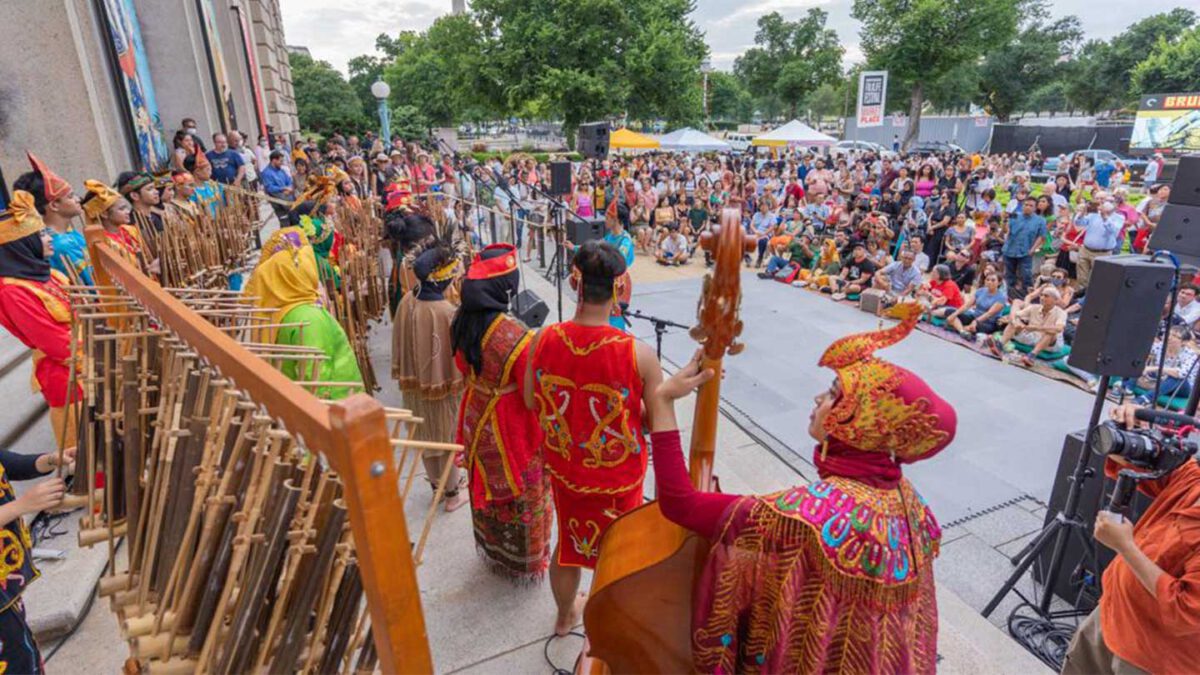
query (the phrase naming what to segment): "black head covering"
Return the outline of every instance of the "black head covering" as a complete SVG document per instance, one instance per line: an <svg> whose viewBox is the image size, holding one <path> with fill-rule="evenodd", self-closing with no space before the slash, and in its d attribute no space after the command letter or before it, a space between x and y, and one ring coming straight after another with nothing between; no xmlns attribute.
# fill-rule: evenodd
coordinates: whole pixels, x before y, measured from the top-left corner
<svg viewBox="0 0 1200 675"><path fill-rule="evenodd" d="M452 260L454 254L449 250L442 247L434 247L423 252L415 259L413 270L420 282L415 290L417 299L423 301L435 301L444 299L444 293L453 281L453 279L436 282L428 281L429 276Z"/></svg>
<svg viewBox="0 0 1200 675"><path fill-rule="evenodd" d="M452 323L452 347L455 352L461 352L464 358L477 374L482 370L482 338L498 314L507 311L512 297L517 294L519 287L519 270L513 269L509 274L488 279L464 279L461 288L461 305ZM479 258L486 260L510 254L506 249L490 249L482 252Z"/></svg>
<svg viewBox="0 0 1200 675"><path fill-rule="evenodd" d="M0 246L0 276L43 282L49 280L51 268L50 261L45 257L40 231Z"/></svg>

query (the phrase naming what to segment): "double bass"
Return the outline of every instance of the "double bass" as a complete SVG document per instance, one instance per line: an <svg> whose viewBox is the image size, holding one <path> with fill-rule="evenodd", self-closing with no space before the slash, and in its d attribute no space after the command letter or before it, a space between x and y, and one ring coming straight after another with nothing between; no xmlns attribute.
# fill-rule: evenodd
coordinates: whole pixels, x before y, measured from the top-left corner
<svg viewBox="0 0 1200 675"><path fill-rule="evenodd" d="M691 649L691 617L693 584L709 549L709 541L665 519L656 501L622 515L609 527L604 537L584 615L588 644L575 672L592 673L677 673L694 671ZM714 256L714 270L705 277L697 312L698 323L689 332L702 346L701 369L712 369L716 376L698 389L688 464L694 486L709 492L714 486L713 472L723 356L739 354L745 346L737 341L743 329L738 314L741 296L740 277L742 257L756 245L741 226L741 209L739 205L723 209L718 227L702 236L701 245Z"/></svg>

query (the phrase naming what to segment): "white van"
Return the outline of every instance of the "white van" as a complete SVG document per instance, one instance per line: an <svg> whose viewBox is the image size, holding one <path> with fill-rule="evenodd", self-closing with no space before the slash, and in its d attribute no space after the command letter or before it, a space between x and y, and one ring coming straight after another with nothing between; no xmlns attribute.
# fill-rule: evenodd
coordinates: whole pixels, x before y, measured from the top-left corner
<svg viewBox="0 0 1200 675"><path fill-rule="evenodd" d="M732 151L739 153L747 152L750 148L754 134L735 132L731 132L726 135L724 140L730 144Z"/></svg>

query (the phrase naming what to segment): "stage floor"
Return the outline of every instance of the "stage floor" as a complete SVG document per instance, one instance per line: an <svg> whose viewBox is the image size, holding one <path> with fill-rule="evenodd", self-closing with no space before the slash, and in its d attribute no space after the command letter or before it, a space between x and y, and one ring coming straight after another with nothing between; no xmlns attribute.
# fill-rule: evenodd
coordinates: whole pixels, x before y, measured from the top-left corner
<svg viewBox="0 0 1200 675"><path fill-rule="evenodd" d="M958 434L952 445L935 458L904 468L944 524L982 512L1022 497L1048 501L1065 433L1085 427L1093 398L1086 392L980 355L919 331L903 342L880 352L883 357L920 374L959 414ZM813 443L806 431L813 397L829 386L834 373L816 365L821 353L837 337L878 327L878 319L849 306L832 302L827 297L744 273L742 310L744 353L726 359L726 376L721 389L725 408L742 427L807 478L816 477L811 462ZM694 322L700 282L699 278L635 285L631 308L690 326ZM697 346L684 330L672 329L663 339L663 358L669 368L686 361ZM655 332L649 322L633 319L635 335L653 345ZM780 486L790 482L781 476Z"/></svg>

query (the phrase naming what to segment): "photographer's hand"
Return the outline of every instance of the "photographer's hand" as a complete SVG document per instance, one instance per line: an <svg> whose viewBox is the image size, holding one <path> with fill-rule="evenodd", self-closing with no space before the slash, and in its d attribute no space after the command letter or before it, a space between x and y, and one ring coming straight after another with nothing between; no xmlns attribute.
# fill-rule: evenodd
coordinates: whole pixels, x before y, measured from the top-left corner
<svg viewBox="0 0 1200 675"><path fill-rule="evenodd" d="M1160 577L1166 573L1156 564L1145 555L1135 542L1133 536L1133 525L1128 519L1108 511L1101 511L1096 518L1094 533L1095 539L1120 555L1151 596L1157 598L1157 588Z"/></svg>

